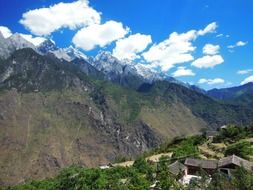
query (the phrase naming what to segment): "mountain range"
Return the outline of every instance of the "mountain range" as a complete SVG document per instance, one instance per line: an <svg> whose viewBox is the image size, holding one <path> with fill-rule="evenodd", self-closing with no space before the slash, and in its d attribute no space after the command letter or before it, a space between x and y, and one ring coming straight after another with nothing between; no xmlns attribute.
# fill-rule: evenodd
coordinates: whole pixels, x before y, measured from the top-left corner
<svg viewBox="0 0 253 190"><path fill-rule="evenodd" d="M250 102L246 101L240 101L240 99L244 99L244 97L248 96L252 96L253 94L253 83L251 82L240 86L228 88L218 89L214 89L207 91L207 95L208 95L214 98L225 101L233 101L237 103L249 104L248 103Z"/></svg>
<svg viewBox="0 0 253 190"><path fill-rule="evenodd" d="M152 70L141 64L118 60L108 52L100 52L96 57L89 57L73 47L63 48L58 48L53 41L47 40L38 46L33 45L17 33L6 39L0 33L0 166L1 170L0 177L0 184L16 184L31 179L49 177L57 174L61 168L75 164L90 167L110 162L119 156L133 157L143 152L156 147L160 144L179 136L186 136L196 134L208 129L215 129L226 124L250 124L253 119L253 111L250 106L252 102L235 103L237 96L233 96L233 102L220 101L225 99L227 90L205 91L195 86L185 84L173 78ZM244 95L248 94L249 90L243 90ZM240 87L232 92L242 91Z"/></svg>

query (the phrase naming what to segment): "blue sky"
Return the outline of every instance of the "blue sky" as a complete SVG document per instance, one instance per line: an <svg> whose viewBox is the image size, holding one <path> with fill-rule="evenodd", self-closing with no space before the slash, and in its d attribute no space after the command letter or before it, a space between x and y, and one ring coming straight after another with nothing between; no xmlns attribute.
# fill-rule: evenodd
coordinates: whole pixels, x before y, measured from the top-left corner
<svg viewBox="0 0 253 190"><path fill-rule="evenodd" d="M39 36L53 39L59 47L75 46L81 49L86 55L95 55L100 49L110 51L120 59L128 59L155 70L160 70L185 82L195 84L206 89L239 85L253 80L253 56L252 52L253 46L252 36L253 32L252 22L253 18L253 1L249 0L167 0L158 0L154 1L148 0L128 0L124 1L112 0L101 1L95 0L51 0L28 0L24 1L16 0L0 0L0 26L8 27L10 31L33 35L33 37Z"/></svg>

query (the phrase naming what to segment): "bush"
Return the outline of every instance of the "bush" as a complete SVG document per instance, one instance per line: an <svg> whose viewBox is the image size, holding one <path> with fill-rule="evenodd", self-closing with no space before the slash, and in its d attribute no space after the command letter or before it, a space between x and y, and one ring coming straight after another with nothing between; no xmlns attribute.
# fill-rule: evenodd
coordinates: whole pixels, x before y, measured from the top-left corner
<svg viewBox="0 0 253 190"><path fill-rule="evenodd" d="M151 167L143 157L139 157L141 158L136 159L133 165L133 166L138 172L142 173L146 173L150 170L150 166Z"/></svg>
<svg viewBox="0 0 253 190"><path fill-rule="evenodd" d="M250 143L248 142L238 142L240 143L233 144L227 147L226 152L225 150L225 155L227 156L235 154L236 155L243 158L248 159L250 154L251 156L253 153L253 149Z"/></svg>

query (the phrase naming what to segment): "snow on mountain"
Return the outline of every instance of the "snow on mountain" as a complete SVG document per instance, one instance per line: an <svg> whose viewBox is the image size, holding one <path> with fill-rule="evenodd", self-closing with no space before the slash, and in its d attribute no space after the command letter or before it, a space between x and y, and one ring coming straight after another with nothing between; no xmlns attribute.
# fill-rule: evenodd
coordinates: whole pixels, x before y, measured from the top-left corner
<svg viewBox="0 0 253 190"><path fill-rule="evenodd" d="M66 48L61 48L53 51L49 51L52 53L59 59L63 59L69 62L74 61L72 60L79 58L77 59L82 59L86 60L87 58L88 57L81 52L75 48L71 46L70 46Z"/></svg>
<svg viewBox="0 0 253 190"><path fill-rule="evenodd" d="M37 47L38 51L44 54L48 53L48 52L57 50L58 49L54 41L53 41L49 39L47 40L46 40L43 42L38 46Z"/></svg>
<svg viewBox="0 0 253 190"><path fill-rule="evenodd" d="M51 53L55 55L58 59L62 59L67 61L69 62L74 60L75 59L84 59L84 60L88 59L87 56L77 49L72 46L70 46L66 48L58 48L55 43L55 42L51 40L47 40L45 41L37 47L38 51L44 54Z"/></svg>
<svg viewBox="0 0 253 190"><path fill-rule="evenodd" d="M124 70L123 69L125 65L124 63L120 62L117 58L113 57L111 53L103 51L99 53L94 59L90 59L92 65L96 67L99 70L105 73L105 74L108 73L112 72L112 71L118 74L122 74Z"/></svg>
<svg viewBox="0 0 253 190"><path fill-rule="evenodd" d="M116 74L120 75L125 74L123 75L130 74L135 75L147 82L152 82L158 80L162 80L166 78L166 75L158 72L154 70L143 64L139 63L130 62L126 60L121 61L115 57L109 52L101 51L91 62L97 69L108 75L112 74Z"/></svg>
<svg viewBox="0 0 253 190"><path fill-rule="evenodd" d="M152 69L147 67L146 65L142 64L138 63L140 64L135 64L134 66L136 69L138 74L142 76L144 78L151 81L160 80L164 79L165 76L164 76L160 73L157 72Z"/></svg>
<svg viewBox="0 0 253 190"><path fill-rule="evenodd" d="M16 33L7 38L4 38L2 34L0 36L0 57L4 58L8 58L13 52L19 49L28 48L36 49L36 47L31 43L22 37L19 33Z"/></svg>
<svg viewBox="0 0 253 190"><path fill-rule="evenodd" d="M151 82L159 80L165 80L183 85L185 84L177 80L172 77L170 77L163 73L161 73L150 68L144 64L130 62L126 60L122 61L113 56L110 52L102 51L94 57L89 57L84 54L80 51L72 46L65 48L58 48L54 41L48 39L44 41L39 45L35 46L30 42L24 38L21 34L16 33L8 38L4 38L0 32L0 57L6 58L10 55L16 50L24 48L31 48L43 55L49 54L53 54L56 58L68 61L69 62L73 61L77 59L81 60L78 63L83 60L86 64L90 64L105 75L107 79L112 81L133 80L133 76L136 80L137 78L144 82Z"/></svg>
<svg viewBox="0 0 253 190"><path fill-rule="evenodd" d="M25 48L29 48L36 49L36 47L31 43L24 38L18 33L16 33L14 34L8 38L7 39L8 44L9 48L11 45L16 50Z"/></svg>

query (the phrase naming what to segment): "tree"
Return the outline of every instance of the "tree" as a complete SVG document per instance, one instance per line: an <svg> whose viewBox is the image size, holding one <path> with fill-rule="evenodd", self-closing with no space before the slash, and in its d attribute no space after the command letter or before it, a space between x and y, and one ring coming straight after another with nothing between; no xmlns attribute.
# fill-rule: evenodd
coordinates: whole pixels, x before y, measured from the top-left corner
<svg viewBox="0 0 253 190"><path fill-rule="evenodd" d="M239 189L248 190L252 190L253 186L253 174L245 169L241 167L239 167L233 174L234 178L233 176L232 185L233 183L235 187Z"/></svg>
<svg viewBox="0 0 253 190"><path fill-rule="evenodd" d="M248 142L238 142L240 143L233 144L228 147L227 148L225 152L226 157L227 156L235 154L236 155L243 158L247 159L250 157L248 156L253 154L253 149L250 143Z"/></svg>

